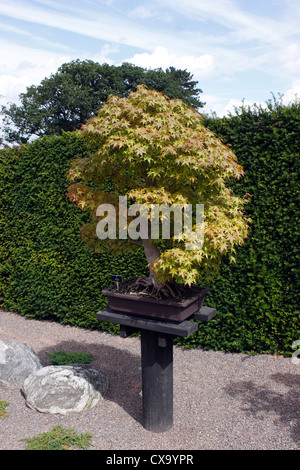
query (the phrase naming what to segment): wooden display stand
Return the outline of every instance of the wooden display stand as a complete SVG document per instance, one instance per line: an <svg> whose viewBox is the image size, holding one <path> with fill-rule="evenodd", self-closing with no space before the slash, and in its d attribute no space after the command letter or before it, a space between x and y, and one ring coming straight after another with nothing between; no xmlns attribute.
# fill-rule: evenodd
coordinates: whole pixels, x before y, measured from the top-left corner
<svg viewBox="0 0 300 470"><path fill-rule="evenodd" d="M140 317L117 311L107 308L95 314L98 320L108 322L120 324L120 337L125 338L140 330L141 334L142 389L143 411L143 425L145 429L154 432L161 432L166 431L172 427L173 423L173 339L179 336L186 338L198 330L198 323L188 320L179 323L175 323L146 318L141 315ZM208 321L215 316L217 310L207 307L203 307L190 318L202 321Z"/></svg>

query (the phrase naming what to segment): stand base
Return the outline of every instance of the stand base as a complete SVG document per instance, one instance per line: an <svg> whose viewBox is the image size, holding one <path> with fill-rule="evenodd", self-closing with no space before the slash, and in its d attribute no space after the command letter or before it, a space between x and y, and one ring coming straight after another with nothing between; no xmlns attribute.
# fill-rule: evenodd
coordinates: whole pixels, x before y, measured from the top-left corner
<svg viewBox="0 0 300 470"><path fill-rule="evenodd" d="M159 333L147 330L141 330L141 347L142 369L142 388L143 410L143 425L145 429L154 432L164 432L171 428L173 424L173 337L169 335L163 337L159 336Z"/></svg>
<svg viewBox="0 0 300 470"><path fill-rule="evenodd" d="M173 338L180 336L187 337L198 330L198 323L187 320L180 323L174 323L162 320L161 321L139 317L106 308L96 314L97 320L120 324L120 333L121 337L125 338L140 330L141 336L142 391L143 409L143 425L145 429L154 432L163 432L169 430L173 424ZM209 321L216 313L215 309L202 307L193 318L204 321Z"/></svg>

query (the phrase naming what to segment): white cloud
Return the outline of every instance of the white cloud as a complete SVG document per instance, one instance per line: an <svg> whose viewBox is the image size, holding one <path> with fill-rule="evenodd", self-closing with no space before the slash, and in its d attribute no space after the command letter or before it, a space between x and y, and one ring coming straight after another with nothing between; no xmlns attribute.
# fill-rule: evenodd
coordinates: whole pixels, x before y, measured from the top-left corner
<svg viewBox="0 0 300 470"><path fill-rule="evenodd" d="M241 107L251 107L255 104L260 105L260 103L253 103L252 101L246 100L231 99L226 105L224 109L224 115L228 115L228 113L232 113L235 114L235 109L239 109Z"/></svg>
<svg viewBox="0 0 300 470"><path fill-rule="evenodd" d="M158 19L169 23L172 21L172 15L170 10L164 11L160 10L162 9L157 8L157 4L156 6L154 1L152 4L147 3L147 6L142 5L133 9L133 10L129 12L128 16L131 18L145 20L152 18Z"/></svg>
<svg viewBox="0 0 300 470"><path fill-rule="evenodd" d="M229 100L225 100L213 95L203 94L202 99L206 104L204 108L199 111L209 115L213 113L220 117L228 116L230 113L234 115L236 110L243 106L247 107L251 107L255 105L260 106L263 108L266 108L266 103L255 102L248 100L241 100L233 98Z"/></svg>
<svg viewBox="0 0 300 470"><path fill-rule="evenodd" d="M204 107L200 111L200 113L202 113L210 115L212 113L216 113L217 117L221 117L225 115L225 106L217 96L210 95L206 94L202 94L204 95L201 95L201 100L206 103Z"/></svg>
<svg viewBox="0 0 300 470"><path fill-rule="evenodd" d="M0 59L2 72L0 75L0 105L6 105L8 102L19 103L18 95L27 91L25 90L32 85L39 85L42 80L52 74L56 73L58 68L64 63L68 63L73 60L79 59L84 60L88 57L78 57L77 53L73 51L65 53L54 52L27 46L22 46L0 39ZM113 62L108 55L117 51L117 45L105 43L98 53L90 55L88 59L101 63L106 63L112 66Z"/></svg>
<svg viewBox="0 0 300 470"><path fill-rule="evenodd" d="M291 74L293 78L300 74L300 45L298 40L300 27L299 14L292 16L291 11L296 10L294 4L289 5L286 0L281 7L281 16L271 18L273 4L270 5L270 15L261 15L258 8L256 14L250 13L246 7L242 8L237 0L216 0L212 1L202 0L161 0L161 5L166 6L182 15L183 19L199 22L199 30L201 30L201 24L208 25L215 31L214 26L219 25L221 29L219 34L209 34L205 37L198 36L198 31L193 31L188 40L192 43L193 36L196 44L203 44L208 53L220 58L220 70L222 74L226 63L232 72L243 69L253 69L276 76L286 73ZM229 63L223 59L225 55L229 58Z"/></svg>
<svg viewBox="0 0 300 470"><path fill-rule="evenodd" d="M32 5L30 2L17 0L1 0L1 14L16 19L47 26L58 29L79 34L113 43L118 43L148 50L152 50L156 46L166 43L180 49L188 46L186 42L176 38L163 31L154 31L150 28L135 21L130 20L123 14L101 12L94 9L87 10L83 7L80 9L73 7L68 11L63 11L63 9L59 12Z"/></svg>
<svg viewBox="0 0 300 470"><path fill-rule="evenodd" d="M281 48L277 55L277 59L281 64L281 73L286 74L290 77L300 77L300 42L292 41L287 45Z"/></svg>
<svg viewBox="0 0 300 470"><path fill-rule="evenodd" d="M283 104L287 105L291 103L291 102L295 102L297 99L298 103L300 99L300 80L295 80L292 84L290 89L286 90L282 98Z"/></svg>
<svg viewBox="0 0 300 470"><path fill-rule="evenodd" d="M222 116L235 105L240 105L242 101L232 99L245 96L250 101L258 91L262 100L265 87L268 100L270 88L279 83L286 90L284 100L291 100L299 90L300 62L300 46L297 36L299 32L299 0L271 0L269 6L263 5L264 10L260 10L258 1L247 5L246 0L151 0L147 2L124 2L120 0L89 0L69 2L65 0L0 0L0 14L8 19L2 26L3 33L15 33L16 45L0 39L0 61L1 65L0 86L1 104L6 99L13 101L32 84L39 84L43 78L55 72L61 64L79 58L112 64L127 61L146 68L166 68L172 66L190 71L206 94L201 95L201 101L207 101L206 109L212 109ZM90 44L92 40L86 38L92 38L94 46L99 44L99 51L89 53L82 44ZM24 44L33 44L32 48L17 44L18 38L24 38ZM114 62L108 58L111 54L119 55ZM272 6L278 7L276 16L272 16ZM130 45L130 52L120 54ZM236 87L230 85L231 80L236 82ZM59 42L62 37L67 40ZM82 35L87 37L82 41Z"/></svg>
<svg viewBox="0 0 300 470"><path fill-rule="evenodd" d="M70 49L67 45L60 43L52 41L50 41L40 35L39 36L32 33L24 29L11 25L5 24L5 23L1 21L0 23L0 27L1 31L5 31L13 33L17 35L21 35L34 41L40 45L49 49L64 50L66 51ZM0 13L1 15L1 10Z"/></svg>
<svg viewBox="0 0 300 470"><path fill-rule="evenodd" d="M145 68L160 68L165 69L171 66L185 70L186 69L197 77L197 79L206 78L212 75L214 71L215 65L213 56L209 54L204 54L197 57L192 55L181 55L169 52L165 47L159 46L151 53L147 53L136 54L132 57L126 60L126 61Z"/></svg>
<svg viewBox="0 0 300 470"><path fill-rule="evenodd" d="M70 55L66 54L58 54L48 51L12 44L7 41L0 40L0 59L3 73L0 76L0 86L1 104L9 102L17 102L19 93L26 92L26 88L32 85L38 85L42 79L51 74L56 72L57 69L62 63L71 61Z"/></svg>
<svg viewBox="0 0 300 470"><path fill-rule="evenodd" d="M240 9L236 0L216 0L212 1L202 0L168 0L161 0L162 4L165 4L186 16L194 19L196 18L202 21L211 20L227 28L235 33L237 41L245 40L248 41L254 39L275 45L281 45L283 37L288 37L299 32L297 26L290 22L276 20L259 14L255 15ZM230 36L231 41L234 36Z"/></svg>
<svg viewBox="0 0 300 470"><path fill-rule="evenodd" d="M237 0L216 0L212 1L202 0L162 0L138 6L130 11L127 15L114 8L103 11L99 8L84 8L62 2L62 4L47 0L39 1L40 5L26 0L1 0L1 13L9 17L83 35L111 43L126 45L146 50L149 55L139 54L135 55L136 60L152 60L160 47L167 49L173 61L187 63L186 69L190 69L196 59L195 67L199 70L199 78L209 76L213 63L206 64L208 71L206 75L202 64L209 56L213 58L215 71L222 74L253 68L266 71L275 75L279 72L273 65L276 60L285 64L281 70L291 70L292 64L299 61L299 44L295 41L294 50L289 39L292 35L298 33L295 23L289 18L285 18L281 21L257 14L251 14L238 6ZM165 15L169 11L169 19L179 13L182 19L180 28L175 28L170 20L170 28L158 29L151 29L146 20L150 17L160 19ZM222 26L223 34L205 33L200 26L206 22L211 22L212 26L218 24ZM199 22L199 28L188 29L190 20ZM52 5L58 10L50 9Z"/></svg>
<svg viewBox="0 0 300 470"><path fill-rule="evenodd" d="M149 7L139 6L131 11L129 15L130 16L134 18L143 18L143 19L152 17L153 16L153 12Z"/></svg>

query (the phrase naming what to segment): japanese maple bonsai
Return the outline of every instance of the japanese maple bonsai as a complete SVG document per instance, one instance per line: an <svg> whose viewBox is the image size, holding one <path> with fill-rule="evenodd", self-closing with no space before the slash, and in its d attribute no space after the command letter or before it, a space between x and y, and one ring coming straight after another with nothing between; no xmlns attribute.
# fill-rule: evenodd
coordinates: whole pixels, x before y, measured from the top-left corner
<svg viewBox="0 0 300 470"><path fill-rule="evenodd" d="M67 177L71 183L68 195L81 209L90 211L91 221L81 229L82 237L94 250L99 251L105 246L116 254L142 244L149 268L149 277L136 279L134 285L129 286L130 291L136 290L140 295L170 301L183 300L189 288L194 295L193 285L204 286L211 282L218 271L223 254L229 256L231 261L235 260L235 246L242 243L247 235L248 221L244 213L245 198L236 197L226 184L232 178L241 178L244 169L238 164L236 156L216 135L204 126L202 116L178 99L172 100L160 93L141 85L125 99L111 95L95 117L91 118L78 132L84 139L91 152L91 157L73 160ZM128 206L136 202L150 209L154 204L189 205L195 208L197 204L204 204L203 244L195 249L186 249L186 244L195 241L196 227L196 216L193 210L193 230L182 234L171 233L169 239L150 237L150 218L148 231L142 238L134 240L119 236L121 227L117 225L114 239L97 236L96 228L105 215L96 211L102 204L111 204L119 215L119 196L127 196Z"/></svg>

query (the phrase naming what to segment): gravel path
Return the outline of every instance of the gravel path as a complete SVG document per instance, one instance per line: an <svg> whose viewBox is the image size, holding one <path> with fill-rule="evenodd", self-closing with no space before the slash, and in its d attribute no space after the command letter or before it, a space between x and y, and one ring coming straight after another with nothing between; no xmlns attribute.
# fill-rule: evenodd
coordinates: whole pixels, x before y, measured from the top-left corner
<svg viewBox="0 0 300 470"><path fill-rule="evenodd" d="M122 339L107 333L66 326L56 323L28 319L16 314L0 310L0 340L6 342L22 342L30 344L46 366L50 363L46 351L62 350L90 352L96 357L91 364L106 372L109 380L109 388L105 398L92 409L81 413L67 416L42 414L27 408L19 390L0 390L0 399L8 401L10 417L0 421L0 450L10 450L25 449L25 444L19 440L50 430L56 425L74 428L77 433L89 432L93 434L91 450L277 450L300 450L300 402L299 398L300 365L292 363L290 358L263 355L249 356L242 354L226 354L221 352L183 349L174 347L174 424L171 430L163 433L152 433L144 429L141 422L142 416L140 354L140 338Z"/></svg>

